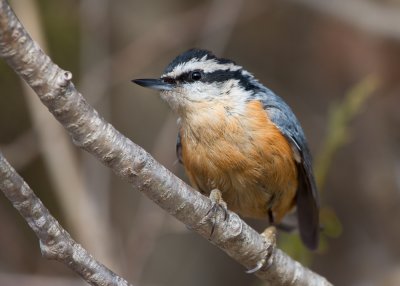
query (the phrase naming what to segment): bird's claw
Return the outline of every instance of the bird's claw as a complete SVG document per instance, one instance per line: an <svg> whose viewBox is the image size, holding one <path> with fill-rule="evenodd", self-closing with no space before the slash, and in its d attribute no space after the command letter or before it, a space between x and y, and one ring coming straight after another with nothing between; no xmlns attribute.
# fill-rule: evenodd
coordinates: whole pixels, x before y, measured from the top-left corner
<svg viewBox="0 0 400 286"><path fill-rule="evenodd" d="M207 211L206 217L211 217L212 225L212 227L209 239L211 239L214 233L216 222L216 215L220 207L223 210L224 214L224 221L226 221L229 217L229 215L227 205L225 201L223 200L221 192L217 189L213 189L210 193L209 197L212 202L212 206L208 212Z"/></svg>
<svg viewBox="0 0 400 286"><path fill-rule="evenodd" d="M272 265L273 261L272 259L275 252L276 246L276 228L275 226L271 226L267 228L266 228L262 234L261 234L264 238L265 239L265 243L268 244L266 251L267 252L266 256L259 261L257 263L255 267L246 271L246 273L250 274L254 273L258 271L262 268L267 269Z"/></svg>

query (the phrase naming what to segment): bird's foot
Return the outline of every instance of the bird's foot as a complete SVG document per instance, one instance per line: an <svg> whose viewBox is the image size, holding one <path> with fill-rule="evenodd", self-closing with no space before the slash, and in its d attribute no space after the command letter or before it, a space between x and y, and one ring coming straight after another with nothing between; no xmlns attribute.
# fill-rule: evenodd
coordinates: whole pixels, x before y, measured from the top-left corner
<svg viewBox="0 0 400 286"><path fill-rule="evenodd" d="M277 231L275 226L269 226L269 227L265 229L263 233L260 234L265 238L265 243L268 244L266 248L267 249L267 253L265 257L259 261L257 263L255 267L246 271L249 274L254 273L263 268L267 269L272 265L273 261L272 259L275 252L276 246L276 237Z"/></svg>
<svg viewBox="0 0 400 286"><path fill-rule="evenodd" d="M207 211L206 217L210 217L212 223L212 227L209 239L211 239L214 233L217 218L216 217L219 209L222 209L224 213L224 221L228 220L229 215L227 205L225 201L223 200L221 191L217 189L213 189L210 194L209 197L212 202L212 206L208 212Z"/></svg>

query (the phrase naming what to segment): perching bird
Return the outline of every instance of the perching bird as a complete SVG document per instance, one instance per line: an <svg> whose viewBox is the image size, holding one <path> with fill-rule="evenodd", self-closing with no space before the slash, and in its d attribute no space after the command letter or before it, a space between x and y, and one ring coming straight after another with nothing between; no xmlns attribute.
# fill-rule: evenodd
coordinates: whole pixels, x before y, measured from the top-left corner
<svg viewBox="0 0 400 286"><path fill-rule="evenodd" d="M169 64L160 79L138 79L133 81L142 86L160 90L161 96L179 116L179 131L177 143L177 154L193 186L203 194L208 194L215 189L219 190L229 209L244 217L259 218L269 218L271 224L278 224L286 214L296 207L301 238L305 245L311 249L317 249L319 237L319 218L318 195L313 174L311 158L306 139L299 122L288 105L278 96L259 82L255 77L233 61L217 57L207 50L192 49L181 54Z"/></svg>

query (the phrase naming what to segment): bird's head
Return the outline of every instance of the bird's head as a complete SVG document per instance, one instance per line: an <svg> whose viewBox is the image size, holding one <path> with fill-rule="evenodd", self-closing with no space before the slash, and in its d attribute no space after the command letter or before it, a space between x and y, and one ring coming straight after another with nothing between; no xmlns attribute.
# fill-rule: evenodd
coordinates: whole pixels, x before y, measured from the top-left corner
<svg viewBox="0 0 400 286"><path fill-rule="evenodd" d="M132 81L139 85L153 89L160 90L161 97L169 103L170 107L182 117L191 112L195 112L204 108L211 108L217 104L223 104L239 110L244 103L262 87L253 76L231 60L216 57L209 51L197 49L191 49L179 55L169 64L160 78L156 79L136 79Z"/></svg>

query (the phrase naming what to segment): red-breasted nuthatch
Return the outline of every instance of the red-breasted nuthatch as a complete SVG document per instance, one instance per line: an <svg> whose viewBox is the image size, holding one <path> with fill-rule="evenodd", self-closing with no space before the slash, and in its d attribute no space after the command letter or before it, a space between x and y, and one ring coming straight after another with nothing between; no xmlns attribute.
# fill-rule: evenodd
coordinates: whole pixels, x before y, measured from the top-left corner
<svg viewBox="0 0 400 286"><path fill-rule="evenodd" d="M138 79L133 81L142 86L160 90L161 96L179 116L179 131L177 143L177 153L193 186L203 194L210 194L211 190L218 189L229 209L245 217L260 218L268 217L271 224L276 224L296 206L301 239L308 248L314 249L318 246L319 230L319 219L318 196L312 169L311 158L306 139L299 122L288 105L277 95L257 81L254 76L231 60L218 58L206 50L192 49L178 56L167 67L163 75L158 79Z"/></svg>

